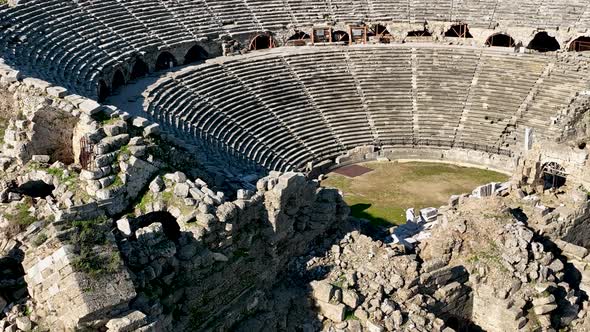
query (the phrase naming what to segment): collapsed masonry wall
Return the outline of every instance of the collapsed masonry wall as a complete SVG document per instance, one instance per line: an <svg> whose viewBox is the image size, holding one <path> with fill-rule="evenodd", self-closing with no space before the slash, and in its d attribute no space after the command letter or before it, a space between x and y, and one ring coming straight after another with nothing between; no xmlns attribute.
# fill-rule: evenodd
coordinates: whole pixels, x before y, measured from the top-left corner
<svg viewBox="0 0 590 332"><path fill-rule="evenodd" d="M312 241L325 232L334 224L344 221L348 215L348 208L336 190L320 188L317 182L307 181L302 174L288 173L283 175L273 174L259 181L256 193L240 192L236 201L229 201L216 206L207 205L203 200L197 204L198 211L188 212L184 200L191 200L207 188L193 186L190 190L182 177L176 177L177 182L161 181L165 188L162 196L156 195L149 204L148 213L137 218L118 222L123 238L120 243L123 256L133 275L138 295L132 302L132 308L143 312L165 329L182 330L226 330L249 314L257 310L258 302L275 283L291 258L304 253ZM180 231L178 238L172 238L166 231L165 223L175 222L168 218L154 218L151 225L137 229L137 224L141 217L160 212L175 215ZM176 197L172 200L163 200L172 190ZM183 187L191 191L190 198L184 197Z"/></svg>
<svg viewBox="0 0 590 332"><path fill-rule="evenodd" d="M188 187L190 180L178 173L173 176L167 176L158 195L142 209L137 209L137 218L127 218L117 221L113 233L107 219L79 220L90 212L82 209L75 214L49 222L43 231L48 238L42 245L26 247L24 266L29 291L36 304L35 310L43 322L57 331L81 328L99 329L105 326L143 326L164 330L227 329L257 309L258 302L275 283L292 257L303 254L313 240L325 233L332 226L348 218L349 210L336 190L320 188L316 181L308 181L301 173L274 174L259 181L256 193L241 191L237 200L211 203L212 196L203 196L200 201L187 206L188 199L182 191L183 184L193 193L210 191L205 187ZM103 236L105 240L94 244L90 254L84 250L84 238L90 230L93 239ZM31 243L41 231L38 227L29 231L23 243ZM162 212L170 217L150 218L148 226L142 216ZM174 222L180 231L174 235L162 224Z"/></svg>

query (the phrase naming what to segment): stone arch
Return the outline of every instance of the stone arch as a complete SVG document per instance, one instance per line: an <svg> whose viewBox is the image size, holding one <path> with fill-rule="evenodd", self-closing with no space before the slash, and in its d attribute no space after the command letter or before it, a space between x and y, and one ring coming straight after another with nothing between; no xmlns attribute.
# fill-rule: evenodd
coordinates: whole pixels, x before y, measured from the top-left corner
<svg viewBox="0 0 590 332"><path fill-rule="evenodd" d="M157 58L155 66L156 71L157 70L166 70L171 68L175 66L177 66L178 63L174 56L169 52L165 51L162 51Z"/></svg>
<svg viewBox="0 0 590 332"><path fill-rule="evenodd" d="M164 233L169 240L175 241L179 238L181 234L181 230L176 218L170 213L166 211L154 211L138 217L135 220L134 225L137 229L141 228L146 227L154 223L161 223L163 228Z"/></svg>
<svg viewBox="0 0 590 332"><path fill-rule="evenodd" d="M264 34L259 34L252 38L249 44L249 51L258 50L273 48L276 46L273 38L271 34L266 33Z"/></svg>
<svg viewBox="0 0 590 332"><path fill-rule="evenodd" d="M488 37L485 43L486 46L495 47L514 47L516 44L515 40L509 35L507 34L502 33L498 33L492 35Z"/></svg>
<svg viewBox="0 0 590 332"><path fill-rule="evenodd" d="M580 36L571 42L568 48L569 51L582 52L590 51L590 36Z"/></svg>
<svg viewBox="0 0 590 332"><path fill-rule="evenodd" d="M145 77L149 72L149 67L144 61L140 59L136 59L136 60L133 65L131 72L130 78L133 80L134 79Z"/></svg>
<svg viewBox="0 0 590 332"><path fill-rule="evenodd" d="M458 38L473 38L473 37L470 32L467 24L461 23L459 24L455 24L450 27L444 34L445 37Z"/></svg>
<svg viewBox="0 0 590 332"><path fill-rule="evenodd" d="M350 42L350 37L348 33L344 31L340 30L337 30L333 32L333 42L343 42L347 44L351 43Z"/></svg>
<svg viewBox="0 0 590 332"><path fill-rule="evenodd" d="M184 64L187 64L196 62L201 61L207 59L209 55L205 49L199 45L193 45L187 52L184 57Z"/></svg>
<svg viewBox="0 0 590 332"><path fill-rule="evenodd" d="M536 34L527 47L529 49L535 50L541 52L547 52L556 51L560 49L561 47L559 43L556 38L551 36L545 31L541 31Z"/></svg>
<svg viewBox="0 0 590 332"><path fill-rule="evenodd" d="M109 89L106 83L102 78L98 83L97 92L98 102L104 102L108 97L110 93Z"/></svg>
<svg viewBox="0 0 590 332"><path fill-rule="evenodd" d="M121 70L116 70L113 76L111 87L111 91L114 92L120 88L125 85L126 81L125 82L125 78Z"/></svg>
<svg viewBox="0 0 590 332"><path fill-rule="evenodd" d="M564 168L559 164L555 162L548 162L543 165L542 170L542 177L543 185L545 190L554 188L556 189L561 187L565 185L567 178L567 174Z"/></svg>

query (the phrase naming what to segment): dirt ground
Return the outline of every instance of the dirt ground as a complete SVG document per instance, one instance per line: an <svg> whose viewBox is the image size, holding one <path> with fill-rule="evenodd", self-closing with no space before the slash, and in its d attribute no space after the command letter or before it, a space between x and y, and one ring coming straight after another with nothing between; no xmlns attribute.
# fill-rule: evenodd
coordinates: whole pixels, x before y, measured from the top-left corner
<svg viewBox="0 0 590 332"><path fill-rule="evenodd" d="M328 174L322 185L339 189L343 192L346 202L351 206L352 216L368 219L377 224L400 224L405 222L405 209L413 207L419 209L426 207L438 207L447 203L450 196L456 194L469 193L477 186L492 182L503 182L508 180L508 176L496 172L474 168L470 168L447 164L419 162L402 163L394 162L371 162L360 165L376 170L355 178L350 178L334 173Z"/></svg>

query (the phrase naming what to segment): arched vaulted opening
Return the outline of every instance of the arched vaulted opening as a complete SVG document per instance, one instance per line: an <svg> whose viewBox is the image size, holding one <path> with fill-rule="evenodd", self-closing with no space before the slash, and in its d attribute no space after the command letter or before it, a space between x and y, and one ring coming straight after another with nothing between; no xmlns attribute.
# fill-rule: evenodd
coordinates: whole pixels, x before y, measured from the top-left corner
<svg viewBox="0 0 590 332"><path fill-rule="evenodd" d="M177 65L177 61L176 60L172 54L168 52L162 52L158 57L156 61L156 70L166 70L171 68Z"/></svg>
<svg viewBox="0 0 590 332"><path fill-rule="evenodd" d="M27 196L34 198L44 198L52 195L52 193L55 189L54 185L46 183L40 180L32 180L34 181L29 181L21 185L13 190L13 192L18 193L22 195Z"/></svg>
<svg viewBox="0 0 590 332"><path fill-rule="evenodd" d="M384 26L380 24L376 24L371 27L369 32L368 35L369 37L373 37L381 43L390 43L393 39L392 35L390 33L385 26Z"/></svg>
<svg viewBox="0 0 590 332"><path fill-rule="evenodd" d="M576 39L570 43L569 50L569 51L582 52L590 51L590 36L581 36Z"/></svg>
<svg viewBox="0 0 590 332"><path fill-rule="evenodd" d="M553 36L549 36L547 32L542 31L542 32L537 33L533 39L529 44L527 48L541 52L550 52L559 50L561 48L559 43Z"/></svg>
<svg viewBox="0 0 590 332"><path fill-rule="evenodd" d="M173 215L166 211L156 211L141 216L136 218L134 227L139 228L146 227L154 223L161 223L164 232L166 236L169 240L176 241L179 237L181 233L180 227L176 219Z"/></svg>
<svg viewBox="0 0 590 332"><path fill-rule="evenodd" d="M291 41L296 40L304 40L312 38L310 36L310 35L302 31L297 31L287 40Z"/></svg>
<svg viewBox="0 0 590 332"><path fill-rule="evenodd" d="M113 76L113 78L111 87L112 92L114 92L116 91L126 83L125 80L123 73L119 70L117 70Z"/></svg>
<svg viewBox="0 0 590 332"><path fill-rule="evenodd" d="M129 78L134 79L145 77L149 72L149 68L145 62L140 59L136 59L136 60L132 68L131 74Z"/></svg>
<svg viewBox="0 0 590 332"><path fill-rule="evenodd" d="M250 43L249 50L258 50L267 49L275 47L274 42L274 41L271 35L267 34L259 34L252 39Z"/></svg>
<svg viewBox="0 0 590 332"><path fill-rule="evenodd" d="M409 31L407 35L407 37L429 37L433 35L425 28L423 29L425 30L419 30Z"/></svg>
<svg viewBox="0 0 590 332"><path fill-rule="evenodd" d="M333 32L333 42L343 42L347 44L349 44L350 40L350 37L348 33L344 31L338 30Z"/></svg>
<svg viewBox="0 0 590 332"><path fill-rule="evenodd" d="M98 102L103 102L108 98L109 94L109 90L107 85L105 81L103 80L99 80L97 90Z"/></svg>
<svg viewBox="0 0 590 332"><path fill-rule="evenodd" d="M291 35L287 41L287 45L294 46L305 46L311 40L311 36L308 34L302 31L297 31L296 29L296 31L292 36Z"/></svg>
<svg viewBox="0 0 590 332"><path fill-rule="evenodd" d="M184 64L194 63L200 61L202 61L208 58L208 53L199 45L195 45L189 49L186 54L184 58Z"/></svg>
<svg viewBox="0 0 590 332"><path fill-rule="evenodd" d="M453 25L446 31L444 35L445 37L456 38L473 38L473 37L469 31L468 26L467 24L456 24L454 25Z"/></svg>
<svg viewBox="0 0 590 332"><path fill-rule="evenodd" d="M501 34L495 34L487 38L485 45L487 46L494 47L514 47L516 44L513 38L509 35L500 33Z"/></svg>
<svg viewBox="0 0 590 332"><path fill-rule="evenodd" d="M550 189L556 189L561 187L566 184L566 180L567 174L562 166L554 162L548 162L543 165L542 174L543 185L545 190Z"/></svg>

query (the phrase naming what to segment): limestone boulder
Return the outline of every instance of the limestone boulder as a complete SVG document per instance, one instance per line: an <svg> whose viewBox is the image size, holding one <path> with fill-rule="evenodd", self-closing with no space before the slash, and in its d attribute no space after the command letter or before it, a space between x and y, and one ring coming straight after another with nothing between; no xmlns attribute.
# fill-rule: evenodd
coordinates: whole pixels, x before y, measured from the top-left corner
<svg viewBox="0 0 590 332"><path fill-rule="evenodd" d="M344 321L345 317L345 313L346 307L344 304L335 304L318 300L317 299L316 303L321 313L328 319L334 322L338 323Z"/></svg>

